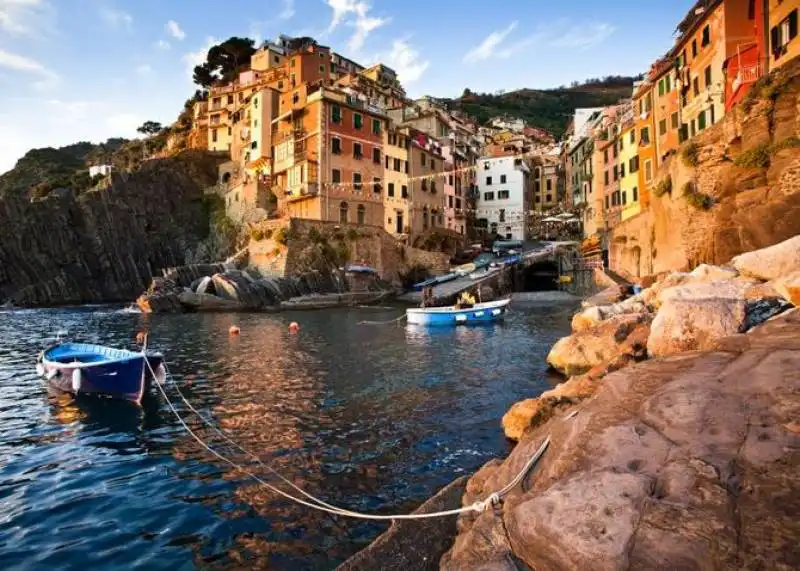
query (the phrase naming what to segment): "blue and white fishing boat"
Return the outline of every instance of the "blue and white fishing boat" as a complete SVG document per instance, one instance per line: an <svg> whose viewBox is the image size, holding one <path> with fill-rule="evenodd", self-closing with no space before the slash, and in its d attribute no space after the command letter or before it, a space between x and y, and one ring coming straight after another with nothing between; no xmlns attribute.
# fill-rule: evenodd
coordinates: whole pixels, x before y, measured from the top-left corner
<svg viewBox="0 0 800 571"><path fill-rule="evenodd" d="M406 310L407 323L411 324L431 326L454 326L459 325L482 324L493 322L503 318L507 310L510 299L475 304L471 307L465 308L458 308L454 306L443 307L411 308Z"/></svg>
<svg viewBox="0 0 800 571"><path fill-rule="evenodd" d="M94 344L69 342L58 344L47 349L40 354L36 368L39 375L47 379L49 383L57 389L77 395L89 395L104 396L140 402L146 390L148 382L152 376L151 370L157 374L163 375L163 355L155 352L138 352Z"/></svg>

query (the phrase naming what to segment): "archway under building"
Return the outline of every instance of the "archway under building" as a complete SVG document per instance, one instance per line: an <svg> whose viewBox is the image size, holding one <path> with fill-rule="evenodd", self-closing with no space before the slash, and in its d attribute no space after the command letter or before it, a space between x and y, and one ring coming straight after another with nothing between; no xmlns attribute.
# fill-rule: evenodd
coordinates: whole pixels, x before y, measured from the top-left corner
<svg viewBox="0 0 800 571"><path fill-rule="evenodd" d="M522 280L518 285L520 290L528 292L545 291L553 291L558 289L559 268L557 262L553 261L544 261L535 263L527 267L522 270Z"/></svg>

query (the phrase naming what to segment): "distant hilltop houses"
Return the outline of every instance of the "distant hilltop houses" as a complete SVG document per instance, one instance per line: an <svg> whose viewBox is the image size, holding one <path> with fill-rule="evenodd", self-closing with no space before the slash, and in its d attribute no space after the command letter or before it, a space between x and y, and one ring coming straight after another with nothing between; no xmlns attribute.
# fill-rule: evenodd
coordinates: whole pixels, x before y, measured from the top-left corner
<svg viewBox="0 0 800 571"><path fill-rule="evenodd" d="M112 165L97 165L89 167L89 176L93 178L98 175L107 176L111 173L112 169Z"/></svg>
<svg viewBox="0 0 800 571"><path fill-rule="evenodd" d="M394 70L382 64L366 67L344 57L311 38L282 37L264 43L252 55L249 66L230 81L214 84L192 108L191 146L227 154L230 160L221 167L219 185L229 216L240 221L254 221L271 215L378 226L398 237L414 236L435 228L463 234L475 230L518 239L528 234L524 223L531 213L558 204L554 180L546 179L544 166L555 145L551 134L508 116L481 127L471 118L433 97L409 99ZM506 156L526 177L510 177L494 196L479 191L481 157L493 160Z"/></svg>

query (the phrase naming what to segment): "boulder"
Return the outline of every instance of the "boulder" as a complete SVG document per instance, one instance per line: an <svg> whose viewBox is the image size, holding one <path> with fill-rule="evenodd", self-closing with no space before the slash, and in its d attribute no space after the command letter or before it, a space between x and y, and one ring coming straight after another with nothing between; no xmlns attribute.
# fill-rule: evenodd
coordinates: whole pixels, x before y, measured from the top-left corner
<svg viewBox="0 0 800 571"><path fill-rule="evenodd" d="M732 280L717 282L697 282L668 288L661 291L657 299L657 304L659 307L667 301L675 299L695 300L720 298L729 299L744 300L746 292L759 283L753 280Z"/></svg>
<svg viewBox="0 0 800 571"><path fill-rule="evenodd" d="M621 300L623 296L619 286L613 286L603 290L596 294L588 298L582 302L582 307L587 308L598 306L604 306L615 303Z"/></svg>
<svg viewBox="0 0 800 571"><path fill-rule="evenodd" d="M739 275L735 268L728 268L705 264L700 264L688 274L688 281L692 283L724 281L734 279Z"/></svg>
<svg viewBox="0 0 800 571"><path fill-rule="evenodd" d="M742 275L767 281L779 278L800 270L800 234L789 239L769 247L742 254L733 258L732 264Z"/></svg>
<svg viewBox="0 0 800 571"><path fill-rule="evenodd" d="M797 307L800 307L800 270L797 270L775 280L772 285L779 294L788 302Z"/></svg>
<svg viewBox="0 0 800 571"><path fill-rule="evenodd" d="M664 356L686 351L711 350L719 339L738 333L745 323L746 313L746 304L744 298L702 296L690 297L687 292L676 292L664 301L651 325L647 346L647 353L652 357Z"/></svg>
<svg viewBox="0 0 800 571"><path fill-rule="evenodd" d="M652 318L649 313L617 315L606 320L593 327L585 329L559 340L553 347L547 357L547 362L554 368L564 374L570 376L584 373L596 366L622 355L630 355L637 359L646 357L645 348L649 331L650 322Z"/></svg>
<svg viewBox="0 0 800 571"><path fill-rule="evenodd" d="M641 295L637 295L620 302L608 305L599 305L590 307L574 315L572 321L572 328L573 332L577 332L587 328L592 327L609 318L617 315L630 314L637 314L647 312L648 308Z"/></svg>

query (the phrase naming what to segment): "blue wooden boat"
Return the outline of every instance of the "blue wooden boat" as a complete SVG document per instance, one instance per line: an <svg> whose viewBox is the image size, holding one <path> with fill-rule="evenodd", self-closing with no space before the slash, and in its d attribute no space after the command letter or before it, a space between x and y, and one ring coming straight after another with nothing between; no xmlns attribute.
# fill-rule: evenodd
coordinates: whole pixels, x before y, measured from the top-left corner
<svg viewBox="0 0 800 571"><path fill-rule="evenodd" d="M454 272L455 273L444 274L446 275L439 276L436 278L436 284L440 284L448 282L454 280L459 277L459 274Z"/></svg>
<svg viewBox="0 0 800 571"><path fill-rule="evenodd" d="M469 308L458 309L454 306L444 307L416 308L410 308L406 310L406 316L409 324L432 326L450 326L489 323L504 318L510 299L496 301L476 304Z"/></svg>
<svg viewBox="0 0 800 571"><path fill-rule="evenodd" d="M412 288L415 291L422 291L425 287L437 285L437 278L433 277L413 285Z"/></svg>
<svg viewBox="0 0 800 571"><path fill-rule="evenodd" d="M152 376L151 370L163 376L163 355L155 352L137 352L94 344L69 342L58 344L42 352L37 363L37 373L48 380L51 385L60 390L77 395L81 394L104 396L140 402L146 390L147 384Z"/></svg>
<svg viewBox="0 0 800 571"><path fill-rule="evenodd" d="M351 273L377 274L377 271L373 268L369 266L361 264L349 264L345 267L345 271Z"/></svg>

